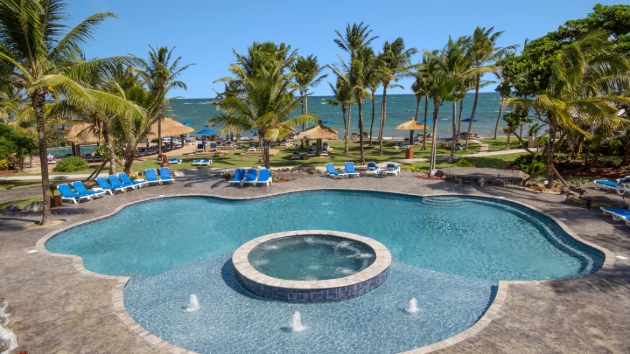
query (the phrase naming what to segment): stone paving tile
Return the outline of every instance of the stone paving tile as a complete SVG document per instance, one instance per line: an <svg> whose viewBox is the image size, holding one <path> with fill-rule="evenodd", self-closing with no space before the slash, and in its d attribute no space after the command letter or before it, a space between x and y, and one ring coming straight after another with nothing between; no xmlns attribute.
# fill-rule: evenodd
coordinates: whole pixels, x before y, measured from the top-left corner
<svg viewBox="0 0 630 354"><path fill-rule="evenodd" d="M234 198L250 198L309 189L352 189L375 190L423 195L452 193L503 197L531 205L556 217L569 219L563 222L584 240L606 248L613 254L630 257L629 228L598 212L564 205L562 196L536 194L516 189L490 187L486 188L418 179L404 172L400 177L367 177L334 180L322 176L275 184L271 187L226 187L226 183L208 173L187 173L186 177L178 178L175 185L150 187L77 205L65 206L56 210L56 218L64 218L66 223L48 228L26 229L27 224L39 219L38 215L0 214L0 297L9 301L6 311L11 315L8 327L17 335L19 348L34 353L158 353L177 352L176 348L165 346L160 350L129 329L115 313L113 294L119 282L116 277L98 277L78 271L74 264L74 258L50 255L46 251L28 254L42 237L73 224L114 212L120 205L163 195L200 194ZM524 282L507 285L504 303L495 311L494 307L482 320L487 326L477 326L457 337L438 343L432 348L451 353L481 352L485 353L504 352L630 353L630 260L615 259L595 274L583 278L545 282Z"/></svg>

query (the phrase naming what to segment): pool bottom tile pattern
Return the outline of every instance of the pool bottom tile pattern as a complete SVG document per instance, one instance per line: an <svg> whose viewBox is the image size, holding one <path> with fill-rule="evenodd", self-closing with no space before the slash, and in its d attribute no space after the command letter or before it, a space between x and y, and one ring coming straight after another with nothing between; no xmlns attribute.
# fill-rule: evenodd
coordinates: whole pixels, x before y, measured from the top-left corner
<svg viewBox="0 0 630 354"><path fill-rule="evenodd" d="M243 289L236 278L230 252L177 268L156 276L132 278L124 289L124 302L127 311L136 322L153 334L174 345L201 353L232 352L300 352L307 348L313 353L335 352L354 353L394 353L420 347L443 340L463 331L474 324L491 304L496 282L464 277L425 269L406 264L394 258L389 268L389 277L380 287L364 295L347 301L303 304L274 301L260 298ZM295 311L300 311L305 330L298 333L291 332L290 321ZM193 293L199 301L199 310L192 312L184 312ZM416 298L420 311L411 314L406 311L412 298Z"/></svg>

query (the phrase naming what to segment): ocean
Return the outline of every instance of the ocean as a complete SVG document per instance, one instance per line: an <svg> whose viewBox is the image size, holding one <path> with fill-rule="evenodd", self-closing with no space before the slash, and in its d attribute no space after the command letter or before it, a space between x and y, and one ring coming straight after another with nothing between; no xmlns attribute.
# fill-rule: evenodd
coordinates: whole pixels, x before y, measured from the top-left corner
<svg viewBox="0 0 630 354"><path fill-rule="evenodd" d="M204 99L179 99L172 101L167 114L179 122L190 122L196 133L204 128L208 119L218 114L216 107L209 103L212 99L206 98ZM387 117L383 136L390 137L408 137L409 132L394 130L396 126L406 121L415 114L417 100L414 95L408 94L403 95L387 95ZM472 132L484 137L492 136L498 115L500 103L500 94L494 93L480 93L475 118L476 122L473 122ZM324 98L332 98L332 96L310 96L308 100L309 112L319 117L324 121L332 122L330 126L339 131L341 139L343 132L343 119L340 107L322 103ZM440 108L437 131L439 137L451 137L452 106L451 102L444 102ZM375 99L376 105L374 128L374 137L378 136L378 131L380 124L380 107L382 103L382 96L376 95ZM469 118L471 113L475 93L468 93L465 98L462 119ZM368 98L364 105L364 117L365 131L369 130L371 115L371 102ZM351 128L351 133L358 133L358 108L355 104L352 109ZM424 100L422 100L418 117L418 121L422 122L424 115ZM433 105L429 102L428 118L432 119ZM468 123L462 123L461 131L467 131ZM220 133L220 127L214 127L210 128ZM432 131L433 125L429 124L428 133ZM505 126L502 119L499 126ZM295 115L300 113L299 107ZM250 135L243 132L244 137Z"/></svg>

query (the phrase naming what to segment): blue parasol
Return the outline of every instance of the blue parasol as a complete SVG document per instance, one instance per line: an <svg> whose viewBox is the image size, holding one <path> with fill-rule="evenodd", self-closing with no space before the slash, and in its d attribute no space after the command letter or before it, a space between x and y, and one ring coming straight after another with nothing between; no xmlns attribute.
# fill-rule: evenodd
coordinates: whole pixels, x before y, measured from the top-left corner
<svg viewBox="0 0 630 354"><path fill-rule="evenodd" d="M183 122L182 124L186 126L191 126L194 124L191 122Z"/></svg>
<svg viewBox="0 0 630 354"><path fill-rule="evenodd" d="M323 121L322 124L326 125L330 125L333 124L329 121Z"/></svg>
<svg viewBox="0 0 630 354"><path fill-rule="evenodd" d="M253 134L258 134L259 130L258 132L258 129L252 129L250 132Z"/></svg>
<svg viewBox="0 0 630 354"><path fill-rule="evenodd" d="M209 135L216 134L216 131L209 129L204 129L200 131L195 134L204 135Z"/></svg>

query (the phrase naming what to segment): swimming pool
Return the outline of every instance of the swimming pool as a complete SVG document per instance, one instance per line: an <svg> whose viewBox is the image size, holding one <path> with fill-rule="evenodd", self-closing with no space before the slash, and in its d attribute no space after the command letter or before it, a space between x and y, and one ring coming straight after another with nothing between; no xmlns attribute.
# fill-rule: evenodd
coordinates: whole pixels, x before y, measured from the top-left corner
<svg viewBox="0 0 630 354"><path fill-rule="evenodd" d="M460 332L474 324L491 302L497 280L538 280L577 277L595 272L603 264L603 254L572 239L553 221L520 205L500 200L470 197L421 197L371 192L315 191L244 201L225 200L211 197L188 197L166 198L139 203L123 209L114 216L65 231L45 242L48 251L81 256L86 269L103 274L132 276L123 293L127 311L140 325L168 342L197 352L298 350L304 344L314 351L379 352L395 352L415 348L442 340ZM229 259L232 252L245 242L265 234L298 229L329 230L349 232L372 238L384 244L393 256L390 278L379 288L364 296L339 303L300 305L261 300L242 290L234 280ZM292 313L299 309L309 330L299 333L284 332ZM191 294L197 294L201 307L199 311L190 313L181 312ZM417 298L422 311L415 314L404 313L404 308L412 297Z"/></svg>

